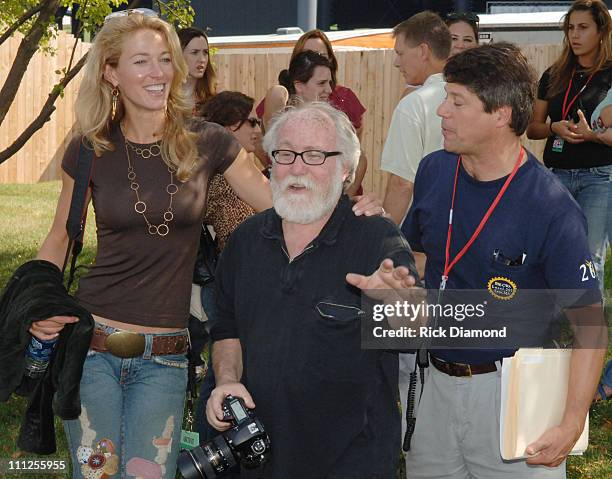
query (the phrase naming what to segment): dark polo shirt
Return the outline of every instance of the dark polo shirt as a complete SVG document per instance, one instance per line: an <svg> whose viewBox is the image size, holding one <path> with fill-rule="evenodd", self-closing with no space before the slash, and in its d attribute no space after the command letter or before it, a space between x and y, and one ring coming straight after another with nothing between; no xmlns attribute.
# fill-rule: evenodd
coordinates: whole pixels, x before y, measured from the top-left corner
<svg viewBox="0 0 612 479"><path fill-rule="evenodd" d="M489 342L493 347L466 348L466 342L454 339L450 349L437 349L431 354L446 361L476 365L495 361L513 355L517 347L542 347L555 339L557 314L560 308L572 308L600 303L601 297L588 246L585 216L579 206L559 180L529 153L527 161L520 167L488 221L472 245L450 271L446 289L481 291L486 302L486 314L481 321L464 321L467 328L507 327L509 340L505 342ZM413 248L426 254L425 282L430 289L438 288L445 263L448 220L457 168L457 154L439 151L426 156L421 162L416 176L413 203L401 229ZM490 181L477 181L461 166L458 173L449 258L454 258L469 240L506 180L506 177ZM491 286L494 281L511 284L515 294L506 298L493 296ZM511 265L501 261L500 257L523 258L521 265ZM449 324L462 325L451 317ZM475 295L464 296L472 301Z"/></svg>
<svg viewBox="0 0 612 479"><path fill-rule="evenodd" d="M244 368L243 381L257 405L257 414L270 434L272 445L272 459L264 471L258 471L253 475L243 471L243 477L288 478L394 478L400 446L400 418L397 402L397 354L376 350L361 350L360 325L361 291L346 283L345 275L350 272L368 275L375 271L383 259L391 258L395 264L407 266L415 274L414 261L408 245L396 226L387 219L379 217L357 217L352 213L350 200L343 195L330 219L321 232L301 254L290 262L283 237L280 217L271 209L246 220L231 236L218 264L217 285L219 316L212 332L213 341L238 337L242 344ZM319 313L317 305L327 302L325 316Z"/></svg>

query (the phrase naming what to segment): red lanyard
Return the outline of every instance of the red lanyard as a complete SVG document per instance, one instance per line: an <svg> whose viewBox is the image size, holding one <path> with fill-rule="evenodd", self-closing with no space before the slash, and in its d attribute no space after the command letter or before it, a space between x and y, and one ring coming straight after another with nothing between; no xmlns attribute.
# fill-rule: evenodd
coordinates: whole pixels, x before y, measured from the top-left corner
<svg viewBox="0 0 612 479"><path fill-rule="evenodd" d="M593 77L594 73L589 76L586 82L578 92L572 99L567 106L567 102L569 95L573 82L573 77L575 74L575 68L571 76L568 86L564 99L562 109L562 120L566 119L570 109L578 97L586 88Z"/></svg>
<svg viewBox="0 0 612 479"><path fill-rule="evenodd" d="M440 290L444 290L447 282L449 273L454 266L468 250L479 235L501 199L518 170L522 161L524 154L522 147L513 169L485 214L471 237L462 249L458 253L452 261L450 261L450 251L452 232L453 213L460 166L462 159L459 155L454 182L451 206L449 214L449 222L447 234L444 271L441 279Z"/></svg>

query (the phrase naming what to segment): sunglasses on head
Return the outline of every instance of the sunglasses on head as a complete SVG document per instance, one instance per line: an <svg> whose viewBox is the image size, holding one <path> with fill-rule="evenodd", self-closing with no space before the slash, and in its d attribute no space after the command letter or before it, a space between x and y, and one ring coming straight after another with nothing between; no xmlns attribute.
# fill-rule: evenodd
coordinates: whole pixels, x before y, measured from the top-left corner
<svg viewBox="0 0 612 479"><path fill-rule="evenodd" d="M104 23L114 18L118 18L128 16L134 14L139 14L148 17L160 18L157 12L151 9L147 8L135 8L133 9L129 9L117 11L111 13L107 15L104 19Z"/></svg>
<svg viewBox="0 0 612 479"><path fill-rule="evenodd" d="M446 21L464 21L468 23L477 24L479 23L479 19L478 15L472 12L452 12L446 15Z"/></svg>

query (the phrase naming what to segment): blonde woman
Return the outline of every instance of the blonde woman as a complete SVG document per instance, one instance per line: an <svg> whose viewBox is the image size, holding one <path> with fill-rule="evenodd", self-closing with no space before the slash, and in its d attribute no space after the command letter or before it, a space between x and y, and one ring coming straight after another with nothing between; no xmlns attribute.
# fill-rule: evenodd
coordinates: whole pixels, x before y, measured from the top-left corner
<svg viewBox="0 0 612 479"><path fill-rule="evenodd" d="M172 27L147 10L112 13L101 28L90 51L76 104L79 136L72 141L63 160L62 189L53 225L37 256L61 267L67 245L66 224L79 145L85 138L92 144L96 157L88 195L96 211L97 257L89 272L82 277L76 297L92 314L97 323L80 384L82 411L79 419L64 422L73 460L74 477L94 477L100 468L108 475L174 478L187 378L188 319L192 275L206 198L208 178L222 173L237 195L258 211L272 206L268 183L226 128L196 119L187 127L193 112L182 88L187 72L179 41ZM69 317L54 317L33 324L30 333L45 341L57 336L64 325L77 320Z"/></svg>

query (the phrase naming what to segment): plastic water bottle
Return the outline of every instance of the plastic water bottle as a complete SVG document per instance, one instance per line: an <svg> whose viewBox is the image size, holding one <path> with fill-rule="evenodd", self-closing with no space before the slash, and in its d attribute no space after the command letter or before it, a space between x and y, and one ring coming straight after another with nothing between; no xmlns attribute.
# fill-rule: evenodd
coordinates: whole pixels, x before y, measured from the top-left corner
<svg viewBox="0 0 612 479"><path fill-rule="evenodd" d="M33 379L37 379L43 376L48 366L53 350L58 339L56 338L48 341L40 340L33 336L32 336L29 344L26 350L25 363L25 375Z"/></svg>

